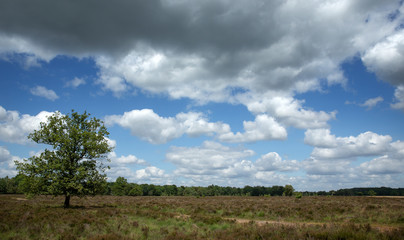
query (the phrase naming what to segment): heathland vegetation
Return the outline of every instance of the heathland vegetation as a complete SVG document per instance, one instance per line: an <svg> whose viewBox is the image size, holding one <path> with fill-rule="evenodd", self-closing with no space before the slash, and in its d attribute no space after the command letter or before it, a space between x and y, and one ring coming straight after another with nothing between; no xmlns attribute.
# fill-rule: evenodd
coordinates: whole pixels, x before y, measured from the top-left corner
<svg viewBox="0 0 404 240"><path fill-rule="evenodd" d="M62 208L63 196L55 197L42 195L28 200L23 195L1 194L0 198L0 239L404 239L404 198L396 197L385 198L381 197L309 196L300 198L283 196L275 197L231 196L194 197L190 196L118 196L72 197L72 207Z"/></svg>

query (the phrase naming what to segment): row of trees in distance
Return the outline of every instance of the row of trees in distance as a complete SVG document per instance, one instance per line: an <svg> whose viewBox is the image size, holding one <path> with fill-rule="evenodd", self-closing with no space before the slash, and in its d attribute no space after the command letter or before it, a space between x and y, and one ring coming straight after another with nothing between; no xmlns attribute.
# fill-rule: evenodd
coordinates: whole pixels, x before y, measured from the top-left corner
<svg viewBox="0 0 404 240"><path fill-rule="evenodd" d="M118 177L115 182L108 182L103 193L104 195L127 196L291 196L296 193L291 185L266 187L262 186L228 187L230 186L224 187L215 185L211 185L206 187L187 186L165 185L143 184L130 183L123 177ZM404 196L404 188L398 188L380 187L378 188L360 188L342 189L334 191L310 191L298 192L304 196L383 196ZM22 176L18 175L11 178L8 177L0 178L0 194L18 194L23 193L21 184Z"/></svg>

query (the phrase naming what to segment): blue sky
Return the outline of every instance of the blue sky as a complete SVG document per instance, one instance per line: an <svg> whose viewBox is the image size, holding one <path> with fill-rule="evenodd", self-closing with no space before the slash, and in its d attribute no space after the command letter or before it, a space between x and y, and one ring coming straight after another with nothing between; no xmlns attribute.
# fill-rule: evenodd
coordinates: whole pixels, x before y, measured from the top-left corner
<svg viewBox="0 0 404 240"><path fill-rule="evenodd" d="M110 144L116 148L109 156L111 169L106 173L111 181L121 175L131 182L203 186L213 184L228 186L262 185L267 186L291 184L298 190L328 190L353 187L403 187L404 159L404 9L402 1L350 1L346 0L320 1L206 1L197 3L190 1L109 1L67 2L58 5L51 1L0 1L0 176L14 176L16 172L13 162L39 153L47 147L27 141L27 135L38 127L53 112L87 111L104 121L110 133Z"/></svg>

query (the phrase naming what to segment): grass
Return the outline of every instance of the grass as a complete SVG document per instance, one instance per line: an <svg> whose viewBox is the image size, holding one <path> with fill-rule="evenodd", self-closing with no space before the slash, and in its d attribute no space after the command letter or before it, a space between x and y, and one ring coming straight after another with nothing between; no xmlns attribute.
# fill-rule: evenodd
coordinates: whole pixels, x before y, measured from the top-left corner
<svg viewBox="0 0 404 240"><path fill-rule="evenodd" d="M0 239L404 239L404 198L338 197L305 197L298 199L291 197L175 197L127 197L101 196L85 198L71 198L72 208L66 209L62 208L63 198L46 196L41 196L25 201L23 195L0 195Z"/></svg>

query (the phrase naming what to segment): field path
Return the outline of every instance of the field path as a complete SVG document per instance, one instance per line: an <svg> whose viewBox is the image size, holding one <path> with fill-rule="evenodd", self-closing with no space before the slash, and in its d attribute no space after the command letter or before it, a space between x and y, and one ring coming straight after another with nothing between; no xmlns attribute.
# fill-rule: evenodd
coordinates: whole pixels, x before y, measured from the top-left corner
<svg viewBox="0 0 404 240"><path fill-rule="evenodd" d="M261 226L268 224L273 225L296 226L324 226L337 225L341 225L345 223L331 223L309 222L288 222L284 221L264 220L254 220L238 218L222 218L225 220L233 221L240 224L253 223L258 225ZM381 232L388 232L396 230L397 230L401 227L388 226L388 225L373 224L369 224L370 228L376 229ZM360 225L358 224L354 224L358 226Z"/></svg>

